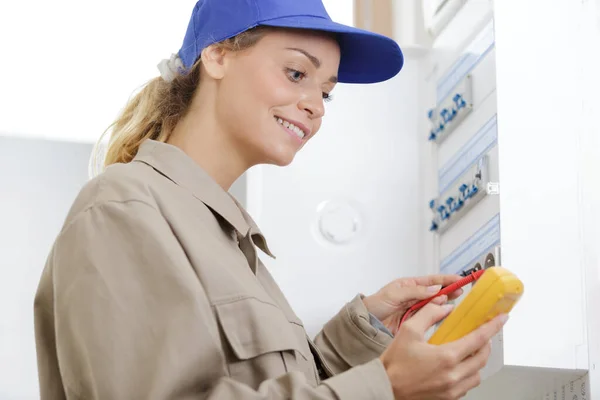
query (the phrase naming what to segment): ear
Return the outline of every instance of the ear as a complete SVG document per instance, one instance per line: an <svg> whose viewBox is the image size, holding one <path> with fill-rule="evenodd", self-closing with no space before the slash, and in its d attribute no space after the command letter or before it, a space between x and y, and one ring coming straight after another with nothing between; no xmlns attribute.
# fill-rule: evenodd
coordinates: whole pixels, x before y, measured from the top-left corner
<svg viewBox="0 0 600 400"><path fill-rule="evenodd" d="M215 45L210 45L203 50L201 54L201 58L205 69L207 74L214 79L221 79L224 77L226 68L226 50L222 48Z"/></svg>

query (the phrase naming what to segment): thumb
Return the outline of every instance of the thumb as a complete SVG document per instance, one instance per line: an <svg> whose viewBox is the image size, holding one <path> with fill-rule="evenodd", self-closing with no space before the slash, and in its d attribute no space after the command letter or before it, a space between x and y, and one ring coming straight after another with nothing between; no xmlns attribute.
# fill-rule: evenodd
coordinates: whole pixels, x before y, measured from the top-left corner
<svg viewBox="0 0 600 400"><path fill-rule="evenodd" d="M411 325L415 331L424 336L427 330L447 316L453 310L453 305L451 304L438 305L430 302L421 309L405 323Z"/></svg>

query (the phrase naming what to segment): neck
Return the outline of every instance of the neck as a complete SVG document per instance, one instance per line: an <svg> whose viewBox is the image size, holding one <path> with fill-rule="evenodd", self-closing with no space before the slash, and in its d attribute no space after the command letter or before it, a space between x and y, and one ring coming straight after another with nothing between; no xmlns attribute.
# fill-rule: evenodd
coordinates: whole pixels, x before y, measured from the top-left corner
<svg viewBox="0 0 600 400"><path fill-rule="evenodd" d="M223 132L210 108L204 105L201 110L190 112L179 122L169 138L168 143L180 148L190 157L224 189L228 191L232 185L249 167L238 150Z"/></svg>

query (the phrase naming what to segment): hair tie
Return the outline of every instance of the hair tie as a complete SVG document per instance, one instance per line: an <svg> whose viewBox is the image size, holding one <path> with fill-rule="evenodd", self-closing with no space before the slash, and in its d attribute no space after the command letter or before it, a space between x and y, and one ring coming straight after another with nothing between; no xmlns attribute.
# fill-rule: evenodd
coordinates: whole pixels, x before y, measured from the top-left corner
<svg viewBox="0 0 600 400"><path fill-rule="evenodd" d="M164 59L158 64L158 68L160 72L162 78L167 82L171 82L177 76L183 73L185 69L182 61L178 54L172 54L170 59Z"/></svg>

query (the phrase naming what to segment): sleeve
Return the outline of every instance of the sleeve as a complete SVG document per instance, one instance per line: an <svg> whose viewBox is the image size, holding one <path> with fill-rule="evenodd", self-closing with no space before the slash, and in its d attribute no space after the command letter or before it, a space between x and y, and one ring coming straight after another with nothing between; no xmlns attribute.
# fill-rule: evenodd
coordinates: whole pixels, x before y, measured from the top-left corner
<svg viewBox="0 0 600 400"><path fill-rule="evenodd" d="M389 330L379 319L369 312L369 316L370 324L374 327L385 333L391 337L393 338L394 336Z"/></svg>
<svg viewBox="0 0 600 400"><path fill-rule="evenodd" d="M377 319L368 312L362 300L363 295L358 294L349 302L329 321L325 325L313 341L334 374L338 374L356 366L364 364L378 358L393 340L393 337Z"/></svg>
<svg viewBox="0 0 600 400"><path fill-rule="evenodd" d="M118 202L94 206L76 217L63 231L55 243L54 264L56 345L63 384L70 398L125 400L130 399L179 399L228 400L233 399L266 400L393 399L392 390L381 362L377 359L322 382L318 387L311 386L302 374L290 373L262 383L257 390L230 378L211 307L205 292L177 239L160 213L150 205L140 202Z"/></svg>

